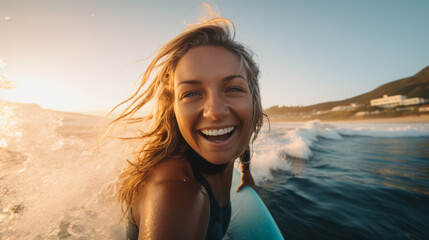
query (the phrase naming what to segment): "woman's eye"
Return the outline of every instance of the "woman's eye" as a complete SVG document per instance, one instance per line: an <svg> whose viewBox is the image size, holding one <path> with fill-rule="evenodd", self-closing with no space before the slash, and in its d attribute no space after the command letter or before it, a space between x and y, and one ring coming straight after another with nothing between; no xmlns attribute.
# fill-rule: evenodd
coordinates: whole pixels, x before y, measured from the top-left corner
<svg viewBox="0 0 429 240"><path fill-rule="evenodd" d="M244 90L238 87L231 87L227 89L227 92L244 92Z"/></svg>
<svg viewBox="0 0 429 240"><path fill-rule="evenodd" d="M198 96L198 92L194 91L189 91L191 92L185 92L187 93L183 94L182 99L185 98L193 97Z"/></svg>

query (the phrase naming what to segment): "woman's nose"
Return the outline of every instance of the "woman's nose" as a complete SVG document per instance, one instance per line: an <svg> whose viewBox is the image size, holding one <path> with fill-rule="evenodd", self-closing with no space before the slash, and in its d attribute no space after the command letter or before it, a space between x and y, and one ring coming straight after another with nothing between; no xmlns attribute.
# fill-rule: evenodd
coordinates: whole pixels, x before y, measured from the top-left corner
<svg viewBox="0 0 429 240"><path fill-rule="evenodd" d="M229 109L226 104L222 97L217 94L209 94L205 102L204 110L203 115L204 117L209 118L216 120L223 118L229 111Z"/></svg>

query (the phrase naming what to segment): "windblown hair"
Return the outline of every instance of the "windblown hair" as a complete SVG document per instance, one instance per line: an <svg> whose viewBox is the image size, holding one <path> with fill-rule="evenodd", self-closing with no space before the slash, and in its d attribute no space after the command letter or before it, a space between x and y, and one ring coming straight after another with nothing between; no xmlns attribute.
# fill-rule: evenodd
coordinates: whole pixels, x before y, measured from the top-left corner
<svg viewBox="0 0 429 240"><path fill-rule="evenodd" d="M128 124L135 123L142 123L148 119L151 123L149 129L140 130L140 136L130 139L136 139L142 142L141 147L137 150L135 160L128 161L128 165L119 176L118 198L124 214L128 211L133 201L138 187L144 184L145 180L153 166L166 158L180 156L188 146L181 134L175 116L173 107L174 103L174 72L179 61L190 49L201 46L217 46L225 48L240 58L243 67L245 67L253 103L253 118L249 135L249 144L255 140L262 125L263 115L258 81L259 69L253 59L253 53L244 46L234 40L235 34L235 28L230 20L218 17L199 24L188 27L184 32L161 47L157 52L147 69L142 75L138 89L132 96L115 107L112 111L121 105L128 104L124 111L110 124L110 128L120 123ZM153 113L146 117L133 117L137 112L151 100L157 100ZM234 29L231 35L230 25Z"/></svg>

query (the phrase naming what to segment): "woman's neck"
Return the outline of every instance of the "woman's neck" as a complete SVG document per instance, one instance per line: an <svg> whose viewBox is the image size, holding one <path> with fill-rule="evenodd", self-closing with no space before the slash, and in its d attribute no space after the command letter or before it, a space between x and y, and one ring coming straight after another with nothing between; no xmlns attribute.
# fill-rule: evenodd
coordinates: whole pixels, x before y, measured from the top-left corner
<svg viewBox="0 0 429 240"><path fill-rule="evenodd" d="M197 165L201 172L208 175L213 175L218 174L224 171L227 167L229 163L230 162L223 164L215 164L211 163L201 156L191 148L187 151L192 159Z"/></svg>

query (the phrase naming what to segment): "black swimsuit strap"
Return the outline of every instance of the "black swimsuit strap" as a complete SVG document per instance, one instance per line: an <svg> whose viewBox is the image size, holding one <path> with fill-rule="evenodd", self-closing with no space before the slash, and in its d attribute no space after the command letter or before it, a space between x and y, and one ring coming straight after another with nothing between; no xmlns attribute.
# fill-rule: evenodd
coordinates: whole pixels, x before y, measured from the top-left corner
<svg viewBox="0 0 429 240"><path fill-rule="evenodd" d="M197 181L201 183L207 191L209 195L210 198L214 197L213 193L212 192L210 184L207 181L202 174L200 170L200 164L198 163L201 157L196 153L193 151L192 150L193 154L190 154L189 161L192 168L193 173ZM194 156L197 155L199 156Z"/></svg>
<svg viewBox="0 0 429 240"><path fill-rule="evenodd" d="M199 162L203 161L201 160L207 161L199 155L194 151L192 149L192 152L188 152L190 157L189 156L189 161L192 168L193 173L197 181L201 183L207 191L208 194L210 199L214 202L217 208L222 209L224 208L220 207L215 198L210 185L207 180L206 180L202 174L201 165Z"/></svg>
<svg viewBox="0 0 429 240"><path fill-rule="evenodd" d="M227 206L223 208L219 206L219 205L215 198L210 185L204 177L201 172L200 164L197 163L202 157L198 155L198 157L192 154L188 157L193 173L197 181L201 183L206 190L209 198L210 204L210 212L209 214L210 218L209 222L209 226L207 230L206 240L209 239L222 239L226 232L228 228L231 216L231 203L229 200Z"/></svg>

